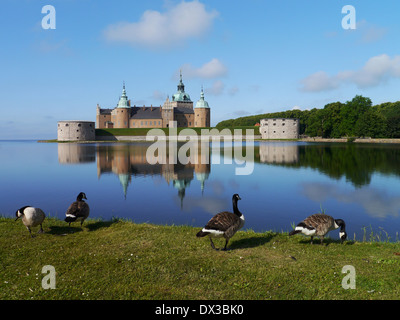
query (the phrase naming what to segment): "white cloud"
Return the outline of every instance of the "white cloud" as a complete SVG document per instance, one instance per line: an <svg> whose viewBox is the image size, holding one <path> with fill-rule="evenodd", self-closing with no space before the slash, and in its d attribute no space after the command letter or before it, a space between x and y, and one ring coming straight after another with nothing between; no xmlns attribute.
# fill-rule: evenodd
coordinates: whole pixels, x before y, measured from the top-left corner
<svg viewBox="0 0 400 320"><path fill-rule="evenodd" d="M373 217L384 218L390 216L399 217L400 200L399 196L389 194L385 191L373 188L365 187L351 191L345 191L336 186L336 185L324 183L304 183L302 187L302 192L308 199L320 203L325 202L327 199L332 198L341 203L362 205L366 213Z"/></svg>
<svg viewBox="0 0 400 320"><path fill-rule="evenodd" d="M202 36L211 29L214 19L218 16L218 12L214 10L207 12L205 5L195 0L191 2L183 1L176 5L171 7L165 12L150 10L145 11L138 22L120 22L109 26L105 29L104 34L105 38L110 41L121 42L136 46L136 45L154 48L170 47L174 45L178 45L190 38L197 38Z"/></svg>
<svg viewBox="0 0 400 320"><path fill-rule="evenodd" d="M336 89L339 85L337 80L336 77L332 77L327 74L327 73L323 71L319 71L306 77L305 79L301 80L302 86L303 86L301 90L303 91L316 92L329 90Z"/></svg>
<svg viewBox="0 0 400 320"><path fill-rule="evenodd" d="M233 96L239 92L239 88L236 86L234 86L230 88L229 91L229 95Z"/></svg>
<svg viewBox="0 0 400 320"><path fill-rule="evenodd" d="M369 23L365 20L362 20L358 22L357 21L356 30L360 32L361 36L361 42L365 44L370 43L372 43L381 40L387 33L387 29L382 27L377 26Z"/></svg>
<svg viewBox="0 0 400 320"><path fill-rule="evenodd" d="M225 84L222 81L218 80L213 83L213 85L209 88L205 88L205 93L208 94L212 95L217 96L222 94L225 88Z"/></svg>
<svg viewBox="0 0 400 320"><path fill-rule="evenodd" d="M194 67L190 64L185 64L180 68L185 78L190 79L194 78L209 79L217 78L226 75L228 71L227 67L218 59L214 58L198 68Z"/></svg>
<svg viewBox="0 0 400 320"><path fill-rule="evenodd" d="M345 83L352 83L358 86L359 88L374 87L386 82L392 78L400 78L400 54L391 58L388 54L383 54L370 58L362 68L358 70L350 70L338 72L336 75L330 76L325 71L320 71L310 75L302 80L301 81L302 86L300 90L308 92L316 92L332 90L337 88Z"/></svg>

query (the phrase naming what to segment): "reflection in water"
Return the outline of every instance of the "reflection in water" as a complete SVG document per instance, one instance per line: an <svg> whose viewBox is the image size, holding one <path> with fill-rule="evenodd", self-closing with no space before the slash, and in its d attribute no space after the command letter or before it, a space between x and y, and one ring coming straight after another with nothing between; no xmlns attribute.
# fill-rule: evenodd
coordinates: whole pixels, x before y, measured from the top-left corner
<svg viewBox="0 0 400 320"><path fill-rule="evenodd" d="M89 145L84 144L62 143L58 143L58 159L59 163L64 164L73 164L84 163L95 162L96 159L95 154L96 150L96 146L91 144Z"/></svg>
<svg viewBox="0 0 400 320"><path fill-rule="evenodd" d="M197 164L170 163L170 157L160 164L150 165L146 159L146 152L152 143L60 144L44 144L15 142L1 143L2 153L0 171L3 183L0 192L8 201L2 202L0 213L12 216L17 206L15 199L19 199L22 193L25 203L41 202L47 213L64 215L66 207L70 202L70 196L84 190L89 197L94 217L110 218L114 216L133 219L138 222L203 226L211 214L230 208L230 199L233 193L239 193L243 199L243 210L246 214L246 227L261 232L268 230L289 230L291 223L318 211L322 207L328 213L348 220L349 231L359 234L362 227L371 225L376 229L382 227L393 237L399 231L400 187L400 145L336 144L323 144L296 142L256 142L254 152L254 173L249 176L235 175L234 157L229 158L229 152L214 148ZM25 154L36 154L32 161L26 161ZM215 162L217 158L221 159L220 165Z"/></svg>
<svg viewBox="0 0 400 320"><path fill-rule="evenodd" d="M119 177L125 198L128 192L128 187L131 182L132 176L163 176L168 185L172 184L178 191L179 198L181 199L181 206L185 195L185 191L194 177L201 182L201 188L203 192L205 187L205 182L208 178L210 173L210 155L202 155L199 147L198 162L194 164L190 162L185 165L179 163L175 164L171 163L169 154L166 155L167 159L161 164L157 163L152 165L148 163L155 159L146 159L146 152L150 144L146 143L137 143L135 144L123 144L99 145L96 147L97 163L97 174L99 178L103 174L112 172Z"/></svg>
<svg viewBox="0 0 400 320"><path fill-rule="evenodd" d="M331 178L338 179L344 177L356 187L370 184L372 173L377 172L389 175L400 176L400 167L397 162L400 157L400 146L377 145L373 146L356 144L313 144L290 142L261 142L255 146L255 162L298 168L310 168L315 169ZM112 172L119 178L125 197L133 176L149 176L158 175L164 177L168 185L172 184L178 191L179 197L183 200L186 189L195 176L201 183L202 192L204 190L205 182L209 177L211 169L211 150L208 144L200 143L197 149L198 155L190 155L191 159L197 159L186 164L172 164L173 160L167 151L165 159L153 165L146 160L146 152L151 143L117 144L67 144L58 144L58 154L59 162L63 164L93 162L97 160L97 173L99 178L102 174ZM149 152L149 162L153 162L157 159ZM168 148L169 152L176 151ZM208 152L201 152L206 148Z"/></svg>
<svg viewBox="0 0 400 320"><path fill-rule="evenodd" d="M259 153L259 158L256 157L260 162L294 168L310 168L315 169L331 178L338 180L344 177L349 182L356 187L360 187L370 184L372 175L377 172L388 175L400 176L400 168L398 160L400 157L400 146L396 145L376 145L345 143L328 144L286 143L274 143L268 142L259 144L259 151L255 150L255 154Z"/></svg>
<svg viewBox="0 0 400 320"><path fill-rule="evenodd" d="M266 143L260 142L259 147L259 152L260 162L265 163L278 163L282 164L289 163L297 163L299 160L299 148L298 144L274 143Z"/></svg>

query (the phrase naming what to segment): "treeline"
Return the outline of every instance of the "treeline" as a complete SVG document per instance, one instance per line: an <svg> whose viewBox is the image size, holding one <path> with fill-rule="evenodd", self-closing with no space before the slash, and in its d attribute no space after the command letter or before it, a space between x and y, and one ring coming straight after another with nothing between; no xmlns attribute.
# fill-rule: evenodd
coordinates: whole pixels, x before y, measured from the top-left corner
<svg viewBox="0 0 400 320"><path fill-rule="evenodd" d="M227 127L248 126L253 126L264 118L296 118L300 119L300 134L312 137L336 138L347 137L395 138L400 138L400 101L392 103L390 102L373 106L370 98L357 95L352 100L345 103L337 102L326 104L323 109L302 110L294 110L250 116L227 120L218 123L216 127L220 129Z"/></svg>

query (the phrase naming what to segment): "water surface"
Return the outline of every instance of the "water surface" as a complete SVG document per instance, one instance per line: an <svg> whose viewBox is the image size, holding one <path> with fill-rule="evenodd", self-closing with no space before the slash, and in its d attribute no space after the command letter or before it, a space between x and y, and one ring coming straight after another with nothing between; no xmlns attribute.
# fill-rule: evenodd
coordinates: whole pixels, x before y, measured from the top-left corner
<svg viewBox="0 0 400 320"><path fill-rule="evenodd" d="M189 225L201 227L216 213L232 209L231 196L237 192L242 198L238 207L244 214L246 219L245 228L260 232L268 230L289 231L291 226L311 214L321 211L346 221L349 238L361 240L372 231L385 239L396 240L400 225L399 213L400 207L400 147L396 145L340 144L324 144L293 142L255 142L254 171L249 175L236 175L235 170L240 166L233 153L224 154L223 149L211 149L208 154L199 154L197 164L170 164L169 153L162 164L148 164L146 153L150 143L111 143L73 144L39 143L35 141L0 141L0 214L4 216L14 216L16 209L26 205L39 206L49 215L63 219L67 208L81 190L86 193L91 210L90 216L107 220L116 217L125 218L137 222L149 222L159 224ZM338 239L338 232L334 230L329 236ZM245 153L244 144L234 145Z"/></svg>

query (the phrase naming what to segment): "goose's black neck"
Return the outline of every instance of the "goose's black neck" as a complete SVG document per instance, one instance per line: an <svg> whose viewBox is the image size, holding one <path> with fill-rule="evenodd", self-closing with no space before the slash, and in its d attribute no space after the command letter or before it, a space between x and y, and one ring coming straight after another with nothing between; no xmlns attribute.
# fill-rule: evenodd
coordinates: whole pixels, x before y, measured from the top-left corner
<svg viewBox="0 0 400 320"><path fill-rule="evenodd" d="M336 219L335 221L338 226L340 227L340 231L344 232L345 230L345 222L341 219Z"/></svg>
<svg viewBox="0 0 400 320"><path fill-rule="evenodd" d="M239 210L237 204L238 200L237 198L233 198L232 201L233 208L233 212L240 217L242 214Z"/></svg>

